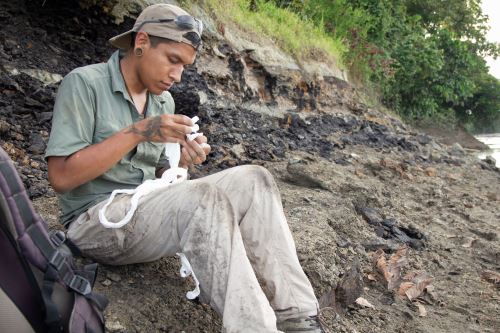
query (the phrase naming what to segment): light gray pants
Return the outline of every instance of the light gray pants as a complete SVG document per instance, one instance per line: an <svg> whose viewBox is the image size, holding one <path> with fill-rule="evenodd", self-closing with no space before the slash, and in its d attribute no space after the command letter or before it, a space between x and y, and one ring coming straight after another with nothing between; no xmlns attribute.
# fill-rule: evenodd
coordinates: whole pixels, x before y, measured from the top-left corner
<svg viewBox="0 0 500 333"><path fill-rule="evenodd" d="M181 252L186 255L200 283L202 301L207 301L223 317L223 326L227 332L276 332L276 318L281 320L293 317L317 315L318 304L310 283L303 271L298 260L294 243L284 215L279 192L272 176L266 169L258 166L239 166L199 179L182 182L142 197L133 219L121 229L106 229L99 223L98 212L105 202L96 205L83 214L69 226L68 236L86 256L103 263L117 265L152 261ZM106 211L109 221L120 221L129 207L130 196L123 195L116 198Z"/></svg>

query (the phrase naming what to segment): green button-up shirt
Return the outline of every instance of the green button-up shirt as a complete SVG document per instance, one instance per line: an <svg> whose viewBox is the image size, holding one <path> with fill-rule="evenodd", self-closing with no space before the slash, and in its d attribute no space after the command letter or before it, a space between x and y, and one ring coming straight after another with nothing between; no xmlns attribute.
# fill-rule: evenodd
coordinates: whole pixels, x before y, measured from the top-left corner
<svg viewBox="0 0 500 333"><path fill-rule="evenodd" d="M52 156L68 156L90 145L98 143L124 128L144 118L137 111L127 91L124 80L119 67L119 51L116 51L106 63L96 64L75 69L66 76L60 85L55 102L51 132L46 152L45 158ZM155 178L155 171L160 159L164 160L163 149L165 144L149 142L143 142L126 155L112 168L97 178L59 196L60 206L62 210L61 223L66 224L71 222L93 205L109 197L110 193L116 189L128 189L136 187L146 180ZM175 105L170 93L165 92L160 96L149 94L145 117L151 117L163 114L174 114Z"/></svg>

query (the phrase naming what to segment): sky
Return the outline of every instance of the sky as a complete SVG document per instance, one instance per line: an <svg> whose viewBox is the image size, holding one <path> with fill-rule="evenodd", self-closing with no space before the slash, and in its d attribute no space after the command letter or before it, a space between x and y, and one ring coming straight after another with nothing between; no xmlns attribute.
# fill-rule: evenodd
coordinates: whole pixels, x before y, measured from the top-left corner
<svg viewBox="0 0 500 333"><path fill-rule="evenodd" d="M500 42L500 0L482 0L482 9L484 14L488 15L489 19L490 30L487 36L488 40L496 42ZM485 58L490 68L490 73L497 78L500 79L500 57L495 60L491 58Z"/></svg>

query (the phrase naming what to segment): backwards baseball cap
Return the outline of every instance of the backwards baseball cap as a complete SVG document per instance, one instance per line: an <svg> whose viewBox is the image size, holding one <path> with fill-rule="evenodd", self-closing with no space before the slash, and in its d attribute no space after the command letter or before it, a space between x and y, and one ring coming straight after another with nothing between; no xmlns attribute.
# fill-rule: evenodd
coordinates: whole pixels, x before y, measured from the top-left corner
<svg viewBox="0 0 500 333"><path fill-rule="evenodd" d="M168 4L155 4L145 8L138 17L132 29L126 32L112 38L108 41L115 47L126 50L131 47L131 38L132 34L141 31L148 33L149 35L168 39L173 41L186 43L198 50L201 45L201 38L203 27L202 21L193 17L182 9L176 6Z"/></svg>

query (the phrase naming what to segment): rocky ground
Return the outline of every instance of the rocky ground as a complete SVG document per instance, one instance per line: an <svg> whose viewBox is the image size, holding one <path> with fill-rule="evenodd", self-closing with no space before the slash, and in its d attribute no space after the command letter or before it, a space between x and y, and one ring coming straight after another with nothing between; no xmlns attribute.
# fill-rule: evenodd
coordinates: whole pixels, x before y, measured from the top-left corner
<svg viewBox="0 0 500 333"><path fill-rule="evenodd" d="M190 172L195 178L240 164L260 164L270 169L278 181L286 214L296 242L299 258L321 301L326 324L332 332L497 332L500 325L499 279L500 263L500 172L490 163L477 160L469 142L453 144L414 130L393 117L360 103L355 90L342 80L326 75L321 79L294 69L265 64L253 51L242 51L215 32L207 36L203 54L185 74L182 83L172 89L179 113L200 115L202 131L207 134L214 149L208 162ZM106 60L113 50L106 45L106 39L131 26L130 18L117 27L101 6L81 10L76 1L51 0L17 1L0 0L0 134L1 144L15 162L36 207L52 228L57 228L57 200L46 179L46 165L43 154L50 129L51 111L59 79L75 67ZM152 263L119 267L102 266L95 288L111 300L106 313L108 332L219 332L221 320L208 306L187 300L184 295L193 284L178 277L179 262L173 257Z"/></svg>

